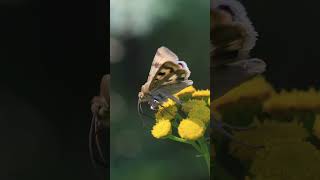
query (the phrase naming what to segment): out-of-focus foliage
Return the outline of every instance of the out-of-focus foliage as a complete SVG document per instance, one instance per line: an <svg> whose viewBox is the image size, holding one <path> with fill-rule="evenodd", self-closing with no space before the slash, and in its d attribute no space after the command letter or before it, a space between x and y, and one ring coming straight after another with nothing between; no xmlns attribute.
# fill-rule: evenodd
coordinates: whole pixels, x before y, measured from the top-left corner
<svg viewBox="0 0 320 180"><path fill-rule="evenodd" d="M320 114L317 114L316 117L313 128L313 133L320 141Z"/></svg>
<svg viewBox="0 0 320 180"><path fill-rule="evenodd" d="M265 120L261 122L257 120L251 125L255 127L252 130L239 132L234 132L236 138L241 139L252 145L262 145L268 148L288 143L299 142L306 139L308 135L307 131L301 125L296 122L292 122L288 123L273 121L269 120ZM242 160L254 160L256 152L262 151L258 148L249 148L245 146L239 144L235 142L230 142L230 153L234 156Z"/></svg>
<svg viewBox="0 0 320 180"><path fill-rule="evenodd" d="M175 1L165 0L161 1L155 0L135 0L131 1L125 0L110 0L110 25L111 31L113 35L122 36L144 36L145 34L152 33L152 31L160 21L163 21L171 17L175 10L179 8L180 0L173 0Z"/></svg>
<svg viewBox="0 0 320 180"><path fill-rule="evenodd" d="M259 180L283 180L281 179L299 180L305 179L312 180L316 180L320 179L319 162L320 164L320 151L316 147L309 143L304 141L298 141L294 142L285 142L281 144L270 146L264 150L259 151L253 161L249 172L253 174L254 179Z"/></svg>

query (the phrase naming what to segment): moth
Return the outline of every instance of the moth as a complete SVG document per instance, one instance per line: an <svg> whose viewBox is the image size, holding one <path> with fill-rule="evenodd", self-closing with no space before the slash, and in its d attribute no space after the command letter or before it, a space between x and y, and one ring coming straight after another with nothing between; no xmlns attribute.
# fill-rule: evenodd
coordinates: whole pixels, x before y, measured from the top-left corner
<svg viewBox="0 0 320 180"><path fill-rule="evenodd" d="M243 50L246 39L248 35L247 35L246 31L242 25L238 23L227 22L222 24L218 24L219 22L218 20L213 23L213 25L210 30L211 51L210 53L213 60L212 65L216 67L228 63L235 62L240 59L247 58L248 54L247 52ZM218 10L212 10L214 12Z"/></svg>
<svg viewBox="0 0 320 180"><path fill-rule="evenodd" d="M252 26L248 17L242 17L247 14L241 4L236 1L228 1L220 0L213 2L215 3L210 12L211 16L210 38L211 44L211 50L210 55L211 63L211 89L213 90L211 94L211 100L214 100L222 96L235 87L264 72L266 68L266 64L260 59L250 57L250 51L255 43L257 34ZM254 148L262 148L262 146L254 146L237 139L224 128L237 131L248 130L255 127L235 127L215 118L214 113L211 113L211 125L212 129L221 133L230 139L238 143Z"/></svg>
<svg viewBox="0 0 320 180"><path fill-rule="evenodd" d="M106 142L105 138L106 134L105 134L109 125L110 117L110 102L109 87L108 87L110 79L110 75L106 75L102 78L100 86L100 92L99 96L95 96L92 100L91 108L92 116L91 125L89 135L89 148L91 159L92 160L94 165L98 164L99 165L103 167L107 167L107 163L105 159L106 155L102 149L102 147L103 147L101 143Z"/></svg>
<svg viewBox="0 0 320 180"><path fill-rule="evenodd" d="M163 46L158 48L153 60L146 84L142 85L141 90L138 94L138 111L140 115L142 113L142 109L141 104L147 102L152 110L156 110L162 102L166 101L169 98L179 103L181 102L173 95L176 93L187 87L192 85L193 81L188 79L191 73L187 65L184 61L180 61L177 55L167 48Z"/></svg>

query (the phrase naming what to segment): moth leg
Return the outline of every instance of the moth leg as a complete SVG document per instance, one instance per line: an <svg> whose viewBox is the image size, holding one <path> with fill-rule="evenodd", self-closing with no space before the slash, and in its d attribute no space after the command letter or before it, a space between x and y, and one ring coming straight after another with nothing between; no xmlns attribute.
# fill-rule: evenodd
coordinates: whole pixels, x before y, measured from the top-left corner
<svg viewBox="0 0 320 180"><path fill-rule="evenodd" d="M213 128L220 133L224 135L231 140L237 143L251 148L256 149L264 148L264 146L262 145L252 145L250 144L237 139L231 134L224 129L223 128L222 124L221 123L217 123L216 127L214 124Z"/></svg>
<svg viewBox="0 0 320 180"><path fill-rule="evenodd" d="M262 145L252 145L250 144L237 139L232 135L222 128L217 128L216 130L221 133L223 134L231 140L239 144L250 147L250 148L257 149L264 148L264 146Z"/></svg>
<svg viewBox="0 0 320 180"><path fill-rule="evenodd" d="M256 128L255 126L246 127L242 127L230 125L221 121L217 122L222 124L220 125L236 131L243 131L250 130Z"/></svg>
<svg viewBox="0 0 320 180"><path fill-rule="evenodd" d="M177 104L182 105L181 101L177 98L171 94L163 92L159 92L159 95L165 99L171 99L177 103Z"/></svg>
<svg viewBox="0 0 320 180"><path fill-rule="evenodd" d="M186 118L187 116L184 112L179 109L178 108L178 112L177 112L182 118ZM160 103L159 106L163 107L164 111L174 117L174 115L170 112L165 109Z"/></svg>

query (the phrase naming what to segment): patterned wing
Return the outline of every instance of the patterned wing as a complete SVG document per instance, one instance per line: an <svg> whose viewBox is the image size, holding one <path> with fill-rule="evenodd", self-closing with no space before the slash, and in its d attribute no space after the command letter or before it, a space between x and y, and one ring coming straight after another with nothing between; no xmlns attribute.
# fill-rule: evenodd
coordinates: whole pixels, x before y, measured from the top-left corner
<svg viewBox="0 0 320 180"><path fill-rule="evenodd" d="M189 77L190 73L190 71L180 64L175 62L171 62L169 61L162 64L162 65L158 70L150 83L149 88L150 91L162 87L160 86L165 86L173 84L176 84L187 79Z"/></svg>
<svg viewBox="0 0 320 180"><path fill-rule="evenodd" d="M151 68L149 73L147 82L151 82L151 81L154 77L161 66L166 62L175 62L179 59L177 55L167 48L163 46L159 48L158 49L155 55L152 63Z"/></svg>

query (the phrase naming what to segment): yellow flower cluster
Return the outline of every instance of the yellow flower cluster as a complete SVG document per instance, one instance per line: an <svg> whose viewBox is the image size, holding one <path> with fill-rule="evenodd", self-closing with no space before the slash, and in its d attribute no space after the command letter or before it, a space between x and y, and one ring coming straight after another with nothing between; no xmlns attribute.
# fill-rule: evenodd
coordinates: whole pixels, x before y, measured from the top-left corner
<svg viewBox="0 0 320 180"><path fill-rule="evenodd" d="M170 120L163 119L163 120L157 122L154 126L151 132L154 137L159 139L162 138L163 138L169 135L170 133L171 135L172 127L171 129L171 124Z"/></svg>
<svg viewBox="0 0 320 180"><path fill-rule="evenodd" d="M297 119L291 122L280 122L268 119L259 120L257 119L249 126L257 127L247 131L235 131L233 132L236 139L240 139L251 145L261 146L262 145L266 147L266 148L293 143L300 142L304 141L309 135L309 133ZM229 147L231 148L229 150L231 155L237 158L245 161L254 159L257 151L262 150L260 149L249 148L240 144L236 142L231 142Z"/></svg>
<svg viewBox="0 0 320 180"><path fill-rule="evenodd" d="M195 91L192 95L192 97L197 98L210 98L210 90L198 90L200 91Z"/></svg>
<svg viewBox="0 0 320 180"><path fill-rule="evenodd" d="M181 138L189 140L196 140L203 136L203 135L205 131L205 127L204 123L200 120L196 119L182 119L178 127L178 132Z"/></svg>
<svg viewBox="0 0 320 180"><path fill-rule="evenodd" d="M190 119L196 119L200 120L204 123L208 124L210 120L210 109L206 106L197 106L193 108L192 108L188 115Z"/></svg>
<svg viewBox="0 0 320 180"><path fill-rule="evenodd" d="M249 169L249 174L253 175L252 179L261 180L272 180L270 179L279 180L319 180L320 178L319 164L320 160L320 151L313 145L308 142L304 141L294 142L286 144L280 144L257 152L256 158L252 161L251 166Z"/></svg>
<svg viewBox="0 0 320 180"><path fill-rule="evenodd" d="M317 114L316 117L313 127L313 133L320 141L320 114Z"/></svg>
<svg viewBox="0 0 320 180"><path fill-rule="evenodd" d="M192 85L182 90L175 95L182 103L181 107L177 104L173 100L169 99L161 105L159 109L155 115L157 123L153 126L152 135L156 138L162 138L168 136L171 132L171 123L175 123L180 137L186 140L194 141L200 138L205 134L206 128L210 121L210 90L196 90ZM182 117L184 115L178 114L179 109L188 117ZM170 129L168 127L170 123Z"/></svg>
<svg viewBox="0 0 320 180"><path fill-rule="evenodd" d="M188 113L193 109L200 106L206 106L206 102L202 100L192 99L189 100L184 103L183 102L182 109L183 111Z"/></svg>
<svg viewBox="0 0 320 180"><path fill-rule="evenodd" d="M264 111L267 112L291 111L312 111L319 112L320 110L320 92L312 88L307 91L302 91L294 90L290 92L284 90L280 93L274 94L268 99L264 102L263 107Z"/></svg>
<svg viewBox="0 0 320 180"><path fill-rule="evenodd" d="M263 100L267 98L274 93L274 89L262 76L258 76L250 80L231 90L223 96L213 101L213 108L218 109L226 105L235 104L242 100L247 101L254 101L261 102L261 100Z"/></svg>
<svg viewBox="0 0 320 180"><path fill-rule="evenodd" d="M156 119L157 122L162 119L166 119L171 120L175 119L176 115L178 110L176 104L173 100L169 99L167 101L162 104L159 108L159 109L155 115Z"/></svg>
<svg viewBox="0 0 320 180"><path fill-rule="evenodd" d="M184 100L182 99L187 99L191 98L193 93L197 91L196 90L193 86L190 86L186 88L175 94L174 96L179 99Z"/></svg>

